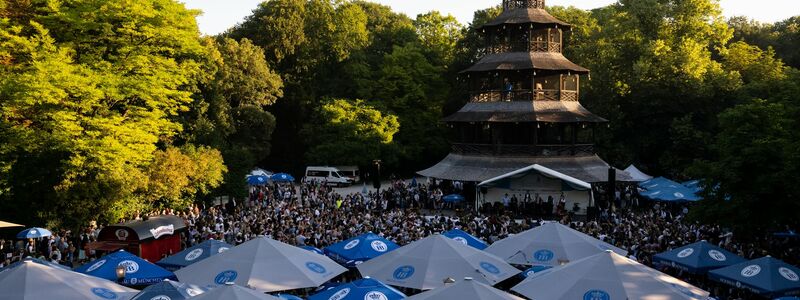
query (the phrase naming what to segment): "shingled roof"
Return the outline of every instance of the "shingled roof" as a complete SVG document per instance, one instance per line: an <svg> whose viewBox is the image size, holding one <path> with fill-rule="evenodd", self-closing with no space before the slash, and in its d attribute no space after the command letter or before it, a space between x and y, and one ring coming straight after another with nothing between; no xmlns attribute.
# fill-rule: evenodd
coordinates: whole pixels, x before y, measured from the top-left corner
<svg viewBox="0 0 800 300"><path fill-rule="evenodd" d="M560 53L550 52L510 52L506 53L500 53L490 54L485 56L473 66L461 72L475 72L505 70L527 70L534 69L545 70L568 71L580 74L584 74L589 73L589 70L572 62Z"/></svg>
<svg viewBox="0 0 800 300"><path fill-rule="evenodd" d="M527 24L531 23L542 24L557 24L566 27L570 27L570 24L557 19L551 15L544 9L532 8L528 8L526 9L516 9L506 10L493 20L480 27L481 28L497 26L507 24Z"/></svg>
<svg viewBox="0 0 800 300"><path fill-rule="evenodd" d="M548 122L552 123L573 122L579 122L598 123L607 122L607 120L595 115L586 109L577 101L514 101L504 102L472 102L468 103L457 112L443 119L446 122Z"/></svg>
<svg viewBox="0 0 800 300"><path fill-rule="evenodd" d="M481 182L534 164L538 164L586 182L592 183L597 182L606 182L608 178L608 168L611 166L596 155L578 156L556 156L524 157L464 155L451 153L436 165L417 173L423 176L449 180L455 180L469 182ZM616 175L616 181L631 181L632 179L625 171L617 170Z"/></svg>

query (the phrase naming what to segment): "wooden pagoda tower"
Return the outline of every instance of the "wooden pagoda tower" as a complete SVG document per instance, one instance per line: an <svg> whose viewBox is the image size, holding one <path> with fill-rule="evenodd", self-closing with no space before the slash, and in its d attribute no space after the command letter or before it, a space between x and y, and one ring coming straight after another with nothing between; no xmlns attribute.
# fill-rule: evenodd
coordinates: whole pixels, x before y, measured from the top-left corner
<svg viewBox="0 0 800 300"><path fill-rule="evenodd" d="M486 45L482 58L475 64L462 72L462 77L467 79L470 92L469 101L459 111L443 119L453 131L451 153L437 164L417 173L428 177L466 182L479 182L535 164L541 165L589 183L607 182L610 166L594 153L594 129L607 121L584 108L579 101L581 75L588 75L589 70L569 61L562 53L564 46L562 37L564 30L569 30L570 25L555 18L546 11L544 0L503 0L503 11L498 17L479 28L485 37ZM621 170L616 177L619 182L629 179Z"/></svg>

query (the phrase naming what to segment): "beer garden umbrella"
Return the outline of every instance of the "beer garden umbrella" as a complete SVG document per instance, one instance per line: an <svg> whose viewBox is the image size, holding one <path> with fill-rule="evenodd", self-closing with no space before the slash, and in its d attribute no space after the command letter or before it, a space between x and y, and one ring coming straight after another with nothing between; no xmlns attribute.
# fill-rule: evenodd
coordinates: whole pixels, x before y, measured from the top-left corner
<svg viewBox="0 0 800 300"><path fill-rule="evenodd" d="M107 280L44 264L31 259L25 259L0 270L0 297L4 300L29 300L48 299L71 300L125 300L134 295L137 291Z"/></svg>
<svg viewBox="0 0 800 300"><path fill-rule="evenodd" d="M639 299L648 300L707 299L709 293L691 285L611 251L608 250L532 276L512 288L515 292L532 299Z"/></svg>
<svg viewBox="0 0 800 300"><path fill-rule="evenodd" d="M43 228L33 227L34 228L29 228L22 231L15 236L19 239L25 239L32 238L36 239L44 237L48 237L52 235L52 233L48 230Z"/></svg>
<svg viewBox="0 0 800 300"><path fill-rule="evenodd" d="M672 250L657 254L653 258L654 263L686 271L695 274L704 274L711 270L743 262L746 260L737 255L704 241L700 241L695 243L683 246Z"/></svg>
<svg viewBox="0 0 800 300"><path fill-rule="evenodd" d="M195 300L280 300L281 298L262 293L262 292L236 285L231 282L227 282L222 285L190 299Z"/></svg>
<svg viewBox="0 0 800 300"><path fill-rule="evenodd" d="M174 271L202 260L214 255L218 254L233 248L233 246L224 242L217 240L206 240L206 241L181 251L175 254L160 260L156 264L168 270Z"/></svg>
<svg viewBox="0 0 800 300"><path fill-rule="evenodd" d="M397 300L406 298L405 294L377 280L367 277L329 289L308 297L308 300L327 300L331 299L346 300Z"/></svg>
<svg viewBox="0 0 800 300"><path fill-rule="evenodd" d="M555 266L561 265L602 252L608 249L625 256L628 252L556 222L550 222L515 235L510 236L494 243L484 250L504 259L509 263L521 265L532 265Z"/></svg>
<svg viewBox="0 0 800 300"><path fill-rule="evenodd" d="M350 239L333 244L323 249L324 253L335 261L347 267L352 268L359 264L399 248L397 244L371 232L368 232Z"/></svg>
<svg viewBox="0 0 800 300"><path fill-rule="evenodd" d="M473 300L523 300L523 298L518 297L490 286L476 281L469 277L455 283L418 294L405 299L412 300L425 300L429 299L433 300L444 299Z"/></svg>
<svg viewBox="0 0 800 300"><path fill-rule="evenodd" d="M466 245L439 234L427 237L365 262L356 266L361 274L381 281L389 285L425 290L441 287L445 278L455 278L474 277L476 281L494 285L521 272L505 262L500 258L493 255Z"/></svg>
<svg viewBox="0 0 800 300"><path fill-rule="evenodd" d="M708 275L710 279L740 288L749 290L754 293L767 297L774 297L791 296L800 294L800 270L796 267L774 258L768 256L744 262L722 268L710 271Z"/></svg>
<svg viewBox="0 0 800 300"><path fill-rule="evenodd" d="M164 281L148 286L130 300L167 300L165 299L174 300L184 300L202 294L208 290L194 285L168 280L164 280Z"/></svg>
<svg viewBox="0 0 800 300"><path fill-rule="evenodd" d="M124 268L124 277L122 280L122 284L130 286L143 286L158 283L166 279L177 280L175 274L161 267L147 261L137 256L123 250L119 250L83 265L74 270L77 272L113 281L117 280L117 268L121 267Z"/></svg>
<svg viewBox="0 0 800 300"><path fill-rule="evenodd" d="M246 242L220 254L215 255L176 271L177 276L181 281L196 284L202 286L212 287L232 282L264 292L272 292L312 287L317 287L347 270L326 256L317 254L307 250L264 237L259 237Z"/></svg>

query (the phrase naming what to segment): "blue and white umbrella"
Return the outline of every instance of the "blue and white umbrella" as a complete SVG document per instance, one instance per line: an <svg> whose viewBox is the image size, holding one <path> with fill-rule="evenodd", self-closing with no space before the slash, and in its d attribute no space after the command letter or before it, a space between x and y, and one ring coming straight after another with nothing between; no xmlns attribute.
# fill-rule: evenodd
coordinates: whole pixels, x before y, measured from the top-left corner
<svg viewBox="0 0 800 300"><path fill-rule="evenodd" d="M134 295L137 291L117 284L111 281L75 272L70 270L52 266L28 259L27 259L0 270L0 299L7 300L46 299L71 300L124 300Z"/></svg>
<svg viewBox="0 0 800 300"><path fill-rule="evenodd" d="M724 267L746 261L747 260L739 256L705 241L701 241L695 243L683 246L672 250L657 254L653 258L653 262L659 264L696 274L705 274L710 270Z"/></svg>
<svg viewBox="0 0 800 300"><path fill-rule="evenodd" d="M266 176L260 175L252 175L247 177L247 183L250 185L263 185L267 184L270 178Z"/></svg>
<svg viewBox="0 0 800 300"><path fill-rule="evenodd" d="M293 176L289 174L285 173L278 173L273 175L272 174L271 180L275 182L292 182L295 180Z"/></svg>
<svg viewBox="0 0 800 300"><path fill-rule="evenodd" d="M465 199L462 195L456 194L452 194L442 197L443 201L451 203L461 202L465 200Z"/></svg>
<svg viewBox="0 0 800 300"><path fill-rule="evenodd" d="M85 274L113 281L117 280L116 270L118 266L125 267L125 277L122 282L124 285L133 286L143 286L158 283L166 279L177 280L175 274L161 267L151 263L128 252L121 250L107 255L76 268L75 271Z"/></svg>
<svg viewBox="0 0 800 300"><path fill-rule="evenodd" d="M342 300L398 300L407 297L403 293L377 280L373 279L367 277L326 290L308 297L308 300L327 300L331 299Z"/></svg>
<svg viewBox="0 0 800 300"><path fill-rule="evenodd" d="M359 264L399 248L397 244L371 232L369 232L353 238L334 244L323 249L324 253L342 265L352 268Z"/></svg>
<svg viewBox="0 0 800 300"><path fill-rule="evenodd" d="M800 269L777 259L768 256L732 265L721 269L713 270L708 273L710 279L740 288L749 290L754 293L767 297L778 297L796 295L800 294Z"/></svg>
<svg viewBox="0 0 800 300"><path fill-rule="evenodd" d="M557 222L550 222L495 242L484 250L487 252L496 255L510 264L527 265L560 266L607 250L611 250L621 255L627 255L627 251L621 249Z"/></svg>
<svg viewBox="0 0 800 300"><path fill-rule="evenodd" d="M19 239L37 238L48 237L52 235L52 233L48 230L43 228L33 227L34 228L29 228L22 231L15 236Z"/></svg>
<svg viewBox="0 0 800 300"><path fill-rule="evenodd" d="M206 240L206 241L181 251L175 254L160 260L156 264L170 271L174 271L200 261L209 257L223 252L233 247L233 246L224 242L216 240Z"/></svg>
<svg viewBox="0 0 800 300"><path fill-rule="evenodd" d="M262 292L274 292L313 287L317 287L343 273L347 270L327 257L278 241L264 237L259 237L246 242L220 254L215 255L176 271L177 275L181 281L209 287L213 287L232 282L242 286L246 286Z"/></svg>
<svg viewBox="0 0 800 300"><path fill-rule="evenodd" d="M207 291L207 289L198 286L169 280L167 280L148 286L130 300L167 300L165 299L174 300L184 300L201 294Z"/></svg>
<svg viewBox="0 0 800 300"><path fill-rule="evenodd" d="M488 247L488 244L484 241L462 230L458 229L455 229L442 233L442 235L455 240L472 247L481 250L483 250Z"/></svg>
<svg viewBox="0 0 800 300"><path fill-rule="evenodd" d="M707 299L709 293L680 280L643 265L635 261L608 250L535 275L527 278L511 290L531 299L601 299L605 300L616 299L685 299L700 300Z"/></svg>
<svg viewBox="0 0 800 300"><path fill-rule="evenodd" d="M473 277L477 281L491 285L496 284L518 274L519 270L504 262L501 258L466 245L441 235L436 234L411 243L395 250L360 264L357 267L361 274L395 286L425 290L442 287L444 278L456 278Z"/></svg>

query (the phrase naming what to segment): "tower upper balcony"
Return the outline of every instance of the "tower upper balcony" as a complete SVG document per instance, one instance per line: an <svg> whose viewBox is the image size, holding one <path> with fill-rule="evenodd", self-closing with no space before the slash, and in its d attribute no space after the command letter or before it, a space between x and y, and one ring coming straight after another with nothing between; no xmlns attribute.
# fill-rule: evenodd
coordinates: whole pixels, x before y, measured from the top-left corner
<svg viewBox="0 0 800 300"><path fill-rule="evenodd" d="M545 7L545 0L503 0L502 6L504 11L516 9L525 9L529 8L544 9Z"/></svg>

